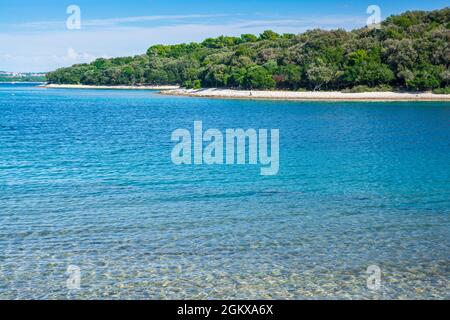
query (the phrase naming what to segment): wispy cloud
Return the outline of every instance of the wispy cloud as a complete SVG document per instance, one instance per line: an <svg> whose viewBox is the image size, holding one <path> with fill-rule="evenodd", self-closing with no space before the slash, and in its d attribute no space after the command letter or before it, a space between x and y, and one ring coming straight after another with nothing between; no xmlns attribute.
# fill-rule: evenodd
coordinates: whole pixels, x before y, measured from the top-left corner
<svg viewBox="0 0 450 320"><path fill-rule="evenodd" d="M163 15L141 16L124 17L104 19L98 19L82 20L82 27L105 27L118 26L126 24L137 24L147 22L156 22L160 21L171 22L178 22L192 20L225 17L230 15L226 14L193 14L191 15ZM65 26L66 20L60 20L58 21L38 21L21 23L10 26L14 28L29 29L57 29Z"/></svg>
<svg viewBox="0 0 450 320"><path fill-rule="evenodd" d="M122 24L127 23L136 23L154 21L178 21L196 19L214 18L230 16L226 14L211 14L209 15L195 14L193 15L170 15L148 16L142 16L119 18L105 19L89 20L83 23L84 25L89 26L110 26Z"/></svg>
<svg viewBox="0 0 450 320"><path fill-rule="evenodd" d="M143 27L145 23L152 22L159 23L159 25L173 25L173 26L189 24L214 25L218 24L217 18L226 18L221 20L220 24L232 25L236 27L244 28L263 27L269 28L282 27L297 27L302 28L309 27L336 28L340 26L349 27L354 27L362 25L365 21L367 17L349 17L345 16L317 17L277 19L255 19L251 17L244 19L238 14L193 14L189 15L164 15L142 16L123 17L115 18L82 20L82 29L99 28L110 28ZM66 28L66 22L62 21L38 21L9 25L9 27L18 31L29 31L60 30ZM158 24L153 26L158 28Z"/></svg>
<svg viewBox="0 0 450 320"><path fill-rule="evenodd" d="M309 29L318 27L327 29L330 28L337 28L341 27L348 28L354 28L362 26L365 23L366 19L365 17L339 17L319 18L311 17L309 18L293 19L257 20L243 21L234 25L243 28L255 28L260 27L267 28L290 27L296 27L300 28L298 32L304 31L305 28Z"/></svg>

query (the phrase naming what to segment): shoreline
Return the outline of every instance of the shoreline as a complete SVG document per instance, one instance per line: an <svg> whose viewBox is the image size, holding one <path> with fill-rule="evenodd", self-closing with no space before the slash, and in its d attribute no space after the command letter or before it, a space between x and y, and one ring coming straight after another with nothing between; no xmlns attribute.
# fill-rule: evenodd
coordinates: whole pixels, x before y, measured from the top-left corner
<svg viewBox="0 0 450 320"><path fill-rule="evenodd" d="M450 101L450 95L441 95L423 92L422 93L384 92L345 93L339 92L313 92L277 91L256 91L244 90L222 89L211 88L209 89L187 89L177 88L179 89L166 90L160 94L166 95L211 98L239 99L260 100L274 100L297 101L381 101L379 102L388 101Z"/></svg>
<svg viewBox="0 0 450 320"><path fill-rule="evenodd" d="M272 91L250 90L220 89L216 88L194 89L185 89L178 86L173 86L169 85L165 86L126 86L122 85L114 86L50 84L43 84L38 87L53 89L83 89L106 90L146 90L159 91L160 94L165 95L206 98L235 99L258 100L298 101L345 101L385 102L394 101L421 101L450 102L450 94L435 94L428 92L372 92L354 93L316 91L307 91L303 92L297 91Z"/></svg>
<svg viewBox="0 0 450 320"><path fill-rule="evenodd" d="M109 86L87 85L75 85L55 84L46 84L39 87L45 88L56 89L84 89L107 90L176 90L180 88L179 86L168 86L170 85L164 86L126 86L122 85L114 86Z"/></svg>

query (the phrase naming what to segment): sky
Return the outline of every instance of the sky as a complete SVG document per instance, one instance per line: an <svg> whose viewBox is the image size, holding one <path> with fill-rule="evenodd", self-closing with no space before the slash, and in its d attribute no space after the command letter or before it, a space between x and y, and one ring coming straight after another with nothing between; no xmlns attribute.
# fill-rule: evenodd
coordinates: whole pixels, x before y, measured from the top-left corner
<svg viewBox="0 0 450 320"><path fill-rule="evenodd" d="M342 28L349 30L365 26L369 15L366 9L371 5L379 5L382 20L391 15L410 10L430 10L439 9L449 6L450 0L343 0L185 0L0 0L0 70L5 71L30 72L47 72L57 68L91 61L100 57L130 56L145 53L149 46L156 44L172 44L204 40L205 38L223 35L237 36L244 33L258 34L268 29L283 33L300 33L313 28L333 29ZM80 9L80 28L67 28L67 20L71 19L73 11L67 11L72 4Z"/></svg>

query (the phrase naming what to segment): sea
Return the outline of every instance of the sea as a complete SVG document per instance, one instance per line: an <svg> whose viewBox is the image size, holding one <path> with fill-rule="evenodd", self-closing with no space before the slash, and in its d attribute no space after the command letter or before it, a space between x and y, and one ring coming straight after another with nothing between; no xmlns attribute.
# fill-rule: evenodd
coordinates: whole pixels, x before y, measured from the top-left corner
<svg viewBox="0 0 450 320"><path fill-rule="evenodd" d="M450 299L450 104L445 102L310 102L218 99L164 96L155 91L47 89L31 84L0 84L0 299ZM211 128L224 132L229 128L279 129L279 171L274 175L260 175L260 165L174 164L171 155L176 143L170 138L177 128L193 131L194 121L201 121L204 130Z"/></svg>

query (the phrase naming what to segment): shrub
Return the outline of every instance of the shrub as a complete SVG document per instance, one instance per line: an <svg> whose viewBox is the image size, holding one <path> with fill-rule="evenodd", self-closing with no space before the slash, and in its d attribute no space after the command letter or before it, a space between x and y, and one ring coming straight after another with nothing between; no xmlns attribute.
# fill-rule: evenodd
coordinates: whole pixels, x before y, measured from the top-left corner
<svg viewBox="0 0 450 320"><path fill-rule="evenodd" d="M393 87L392 87L388 85L380 85L375 87L371 87L364 85L359 85L361 86L356 86L350 89L341 90L343 91L341 92L348 93L355 93L374 92L388 92L393 91Z"/></svg>
<svg viewBox="0 0 450 320"><path fill-rule="evenodd" d="M193 83L193 89L197 89L197 90L202 88L201 81L197 79L198 80L194 80Z"/></svg>
<svg viewBox="0 0 450 320"><path fill-rule="evenodd" d="M450 94L450 87L446 87L444 88L438 88L433 90L433 93L438 94Z"/></svg>

